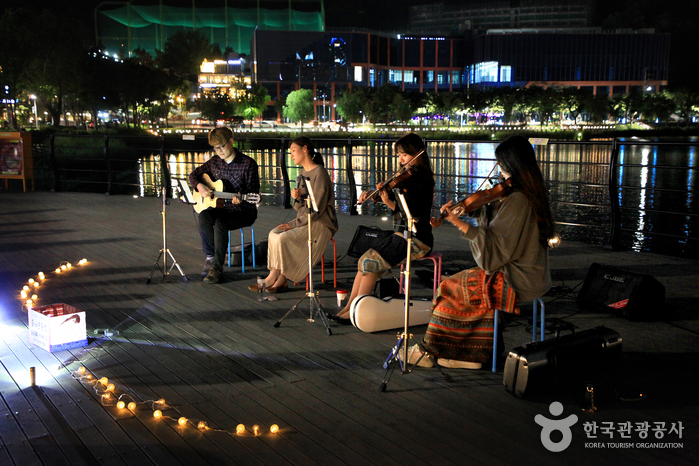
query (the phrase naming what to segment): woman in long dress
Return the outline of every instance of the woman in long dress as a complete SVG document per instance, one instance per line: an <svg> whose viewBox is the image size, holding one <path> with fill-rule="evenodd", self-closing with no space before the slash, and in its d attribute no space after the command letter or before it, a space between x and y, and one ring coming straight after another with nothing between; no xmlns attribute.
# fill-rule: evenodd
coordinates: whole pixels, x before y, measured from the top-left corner
<svg viewBox="0 0 699 466"><path fill-rule="evenodd" d="M549 250L557 238L546 187L531 144L523 136L512 136L496 147L495 156L503 178L511 180L511 193L471 214L477 218L477 226L470 225L450 211L451 201L440 209L448 213L445 219L460 230L463 239L469 241L474 258L478 267L460 272L441 283L433 305L431 318L423 342L428 353L437 359L438 364L444 367L478 369L492 361L494 328L494 309L518 314L520 301L530 301L545 294L550 288ZM409 349L409 362L416 363L422 354L420 348L416 345ZM433 364L429 358L423 358L418 365L429 367Z"/></svg>
<svg viewBox="0 0 699 466"><path fill-rule="evenodd" d="M294 139L290 145L290 154L295 164L302 167L299 178L302 180L299 187L291 190L293 201L293 207L298 213L293 221L279 225L268 234L268 265L269 273L265 280L267 292L274 293L288 289L287 279L300 283L308 274L308 208L305 200L309 192L306 185L310 184L314 195L318 211L311 213L312 263L316 264L324 253L328 243L338 229L338 224L333 187L321 154L315 150L314 146L309 138L302 136ZM257 283L249 286L250 290L257 291Z"/></svg>

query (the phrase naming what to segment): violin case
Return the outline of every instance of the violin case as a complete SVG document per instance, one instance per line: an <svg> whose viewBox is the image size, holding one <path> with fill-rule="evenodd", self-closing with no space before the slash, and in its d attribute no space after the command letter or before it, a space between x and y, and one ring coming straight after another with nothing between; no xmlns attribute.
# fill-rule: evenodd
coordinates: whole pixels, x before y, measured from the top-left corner
<svg viewBox="0 0 699 466"><path fill-rule="evenodd" d="M506 391L519 398L553 393L584 388L585 384L597 381L612 374L621 360L622 340L617 331L601 326L544 341L527 343L510 351L505 362L503 382Z"/></svg>
<svg viewBox="0 0 699 466"><path fill-rule="evenodd" d="M375 332L393 329L404 328L405 310L405 296L381 299L371 295L362 295L354 300L350 309L350 318L353 325L364 332ZM411 299L409 309L409 326L424 325L430 322L432 300Z"/></svg>

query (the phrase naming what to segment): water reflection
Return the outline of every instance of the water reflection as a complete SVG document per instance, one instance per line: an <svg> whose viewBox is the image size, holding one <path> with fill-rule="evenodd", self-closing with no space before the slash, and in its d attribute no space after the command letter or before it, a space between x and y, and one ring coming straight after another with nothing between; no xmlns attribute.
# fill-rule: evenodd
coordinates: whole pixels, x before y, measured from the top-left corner
<svg viewBox="0 0 699 466"><path fill-rule="evenodd" d="M697 255L697 245L686 239L691 231L699 231L693 194L687 195L687 188L696 190L696 146L622 145L619 156L620 166L614 175L620 188L615 194L622 209L623 246L637 251L654 250L672 254L681 251ZM601 244L606 241L610 231L611 211L608 185L611 144L551 144L535 147L544 178L547 182L554 215L562 238ZM428 142L428 152L435 175L436 189L433 204L435 211L449 200L459 201L475 191L494 166L496 142ZM357 196L363 191L375 189L376 184L387 179L399 168L392 141L353 141L352 156L348 157L348 147L341 144L322 148L326 168L334 184L338 212L349 213L352 209L348 163L350 163ZM278 149L248 150L244 152L258 162L263 196L261 204L279 206L283 200L282 163L286 166L292 185L299 173L287 150L282 155ZM162 163L156 153L139 161L138 170L141 195L158 195L162 177ZM172 178L186 178L191 171L210 157L212 152L179 152L167 155L167 167ZM358 214L383 217L390 211L381 203L368 202L358 207ZM672 239L643 233L643 231L671 235ZM676 214L663 214L659 212L680 212Z"/></svg>

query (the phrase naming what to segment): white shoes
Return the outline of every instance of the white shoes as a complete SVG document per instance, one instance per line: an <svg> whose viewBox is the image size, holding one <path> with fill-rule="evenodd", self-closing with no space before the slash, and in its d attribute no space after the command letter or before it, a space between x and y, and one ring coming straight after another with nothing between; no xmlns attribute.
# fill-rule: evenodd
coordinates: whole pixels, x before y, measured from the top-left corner
<svg viewBox="0 0 699 466"><path fill-rule="evenodd" d="M435 366L431 359L427 354L422 352L418 344L416 344L408 348L408 363L422 367L430 368ZM455 369L468 369L477 370L482 368L482 363L478 362L471 362L459 360L438 358L437 362L440 366ZM399 350L398 358L402 357L402 354ZM423 355L422 359L419 358Z"/></svg>
<svg viewBox="0 0 699 466"><path fill-rule="evenodd" d="M439 358L437 362L440 366L450 368L459 368L476 370L482 368L482 363L478 362L471 362L458 360L448 359Z"/></svg>
<svg viewBox="0 0 699 466"><path fill-rule="evenodd" d="M432 361L427 354L423 353L420 349L418 343L408 348L408 363L413 365L417 363L417 366L421 367L430 368L434 366ZM398 355L399 359L402 355L402 352L400 350ZM423 355L422 359L419 358Z"/></svg>

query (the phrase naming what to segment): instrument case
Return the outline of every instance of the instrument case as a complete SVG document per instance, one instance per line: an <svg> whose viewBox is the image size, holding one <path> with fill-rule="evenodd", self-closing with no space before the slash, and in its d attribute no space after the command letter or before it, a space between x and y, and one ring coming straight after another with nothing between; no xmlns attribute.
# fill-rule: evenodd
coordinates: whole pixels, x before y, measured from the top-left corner
<svg viewBox="0 0 699 466"><path fill-rule="evenodd" d="M350 318L353 325L357 328L367 333L401 328L405 326L405 297L400 297L380 299L372 295L359 295L352 304L350 311ZM430 322L431 315L431 300L411 299L409 307L409 326L424 325Z"/></svg>
<svg viewBox="0 0 699 466"><path fill-rule="evenodd" d="M620 361L622 348L622 337L614 330L601 326L591 329L539 342L527 343L510 351L505 362L503 382L506 391L517 397L524 397L556 392L583 387L591 381L599 380L612 372Z"/></svg>

